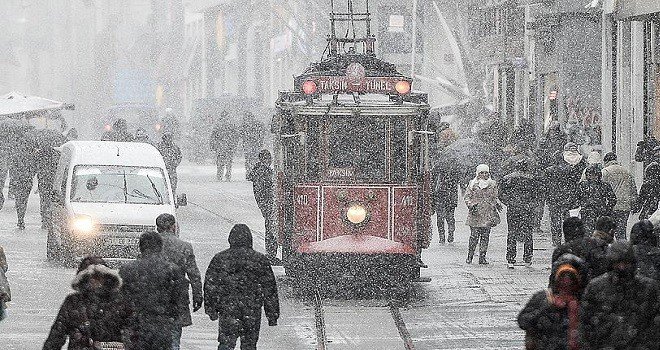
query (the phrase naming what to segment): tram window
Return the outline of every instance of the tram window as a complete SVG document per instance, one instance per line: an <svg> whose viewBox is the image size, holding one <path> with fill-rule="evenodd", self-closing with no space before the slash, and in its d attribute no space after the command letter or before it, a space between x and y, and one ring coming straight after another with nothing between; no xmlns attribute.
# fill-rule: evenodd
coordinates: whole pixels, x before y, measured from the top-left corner
<svg viewBox="0 0 660 350"><path fill-rule="evenodd" d="M406 171L407 163L406 165L407 151L407 136L406 119L398 119L393 122L392 149L392 173L394 182L401 183L406 181L407 174Z"/></svg>
<svg viewBox="0 0 660 350"><path fill-rule="evenodd" d="M327 169L345 170L339 173L362 180L377 181L387 181L386 166L386 125L385 121L372 118L361 118L357 119L349 118L336 118L329 123L327 133L327 152L328 156Z"/></svg>
<svg viewBox="0 0 660 350"><path fill-rule="evenodd" d="M306 143L307 151L307 170L306 179L309 181L318 181L320 172L320 156L319 151L320 139L319 141L320 133L319 118L311 118L308 123L307 132L307 139Z"/></svg>

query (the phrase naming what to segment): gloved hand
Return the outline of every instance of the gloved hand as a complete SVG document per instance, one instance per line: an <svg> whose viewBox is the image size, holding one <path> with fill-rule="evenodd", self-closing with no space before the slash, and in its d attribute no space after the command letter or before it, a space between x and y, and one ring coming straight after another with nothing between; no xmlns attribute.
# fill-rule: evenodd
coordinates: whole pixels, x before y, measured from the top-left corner
<svg viewBox="0 0 660 350"><path fill-rule="evenodd" d="M209 313L208 311L207 314L209 317L211 321L214 321L218 320L219 317L217 312Z"/></svg>
<svg viewBox="0 0 660 350"><path fill-rule="evenodd" d="M269 319L268 321L268 325L271 326L277 326L277 319Z"/></svg>
<svg viewBox="0 0 660 350"><path fill-rule="evenodd" d="M198 298L200 299L193 298L193 312L195 312L199 310L203 305L203 298Z"/></svg>

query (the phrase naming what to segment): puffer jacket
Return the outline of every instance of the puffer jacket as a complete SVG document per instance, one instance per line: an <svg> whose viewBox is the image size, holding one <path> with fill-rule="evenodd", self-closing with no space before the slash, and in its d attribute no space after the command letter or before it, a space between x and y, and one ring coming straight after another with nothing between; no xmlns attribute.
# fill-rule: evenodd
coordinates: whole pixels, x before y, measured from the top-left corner
<svg viewBox="0 0 660 350"><path fill-rule="evenodd" d="M477 184L470 184L467 189L464 196L465 202L469 210L466 222L466 225L472 227L492 227L497 226L500 222L500 218L498 208L498 204L499 188L497 184L494 180L490 180L490 183L488 187L482 189Z"/></svg>
<svg viewBox="0 0 660 350"><path fill-rule="evenodd" d="M619 164L615 161L611 161L607 163L602 171L602 180L611 186L617 198L617 202L613 209L616 211L631 211L637 200L637 188L634 179L629 170Z"/></svg>

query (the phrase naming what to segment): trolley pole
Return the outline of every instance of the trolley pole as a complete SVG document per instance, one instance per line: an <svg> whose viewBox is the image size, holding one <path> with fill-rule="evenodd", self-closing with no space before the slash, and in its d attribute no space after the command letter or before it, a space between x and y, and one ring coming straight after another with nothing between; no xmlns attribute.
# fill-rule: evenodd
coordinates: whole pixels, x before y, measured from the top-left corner
<svg viewBox="0 0 660 350"><path fill-rule="evenodd" d="M412 0L412 41L411 64L411 78L415 80L416 64L416 57L417 35L417 0Z"/></svg>

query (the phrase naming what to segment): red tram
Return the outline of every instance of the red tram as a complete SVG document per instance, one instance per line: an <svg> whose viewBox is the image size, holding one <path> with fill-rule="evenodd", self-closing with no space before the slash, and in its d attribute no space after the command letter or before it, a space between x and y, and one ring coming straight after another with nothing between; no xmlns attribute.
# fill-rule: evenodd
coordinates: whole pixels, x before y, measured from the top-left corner
<svg viewBox="0 0 660 350"><path fill-rule="evenodd" d="M431 229L428 113L429 109L427 94L412 91L412 80L398 72L395 66L376 58L374 51L375 38L369 33L369 13L337 13L333 11L331 18L332 34L329 38L329 51L322 61L311 65L302 75L295 77L294 91L280 92L273 124L275 139L276 204L279 241L283 247L286 275L303 278L310 275L384 276L410 280L419 276L421 250L429 246ZM335 33L338 22L366 23L366 37L337 38Z"/></svg>

